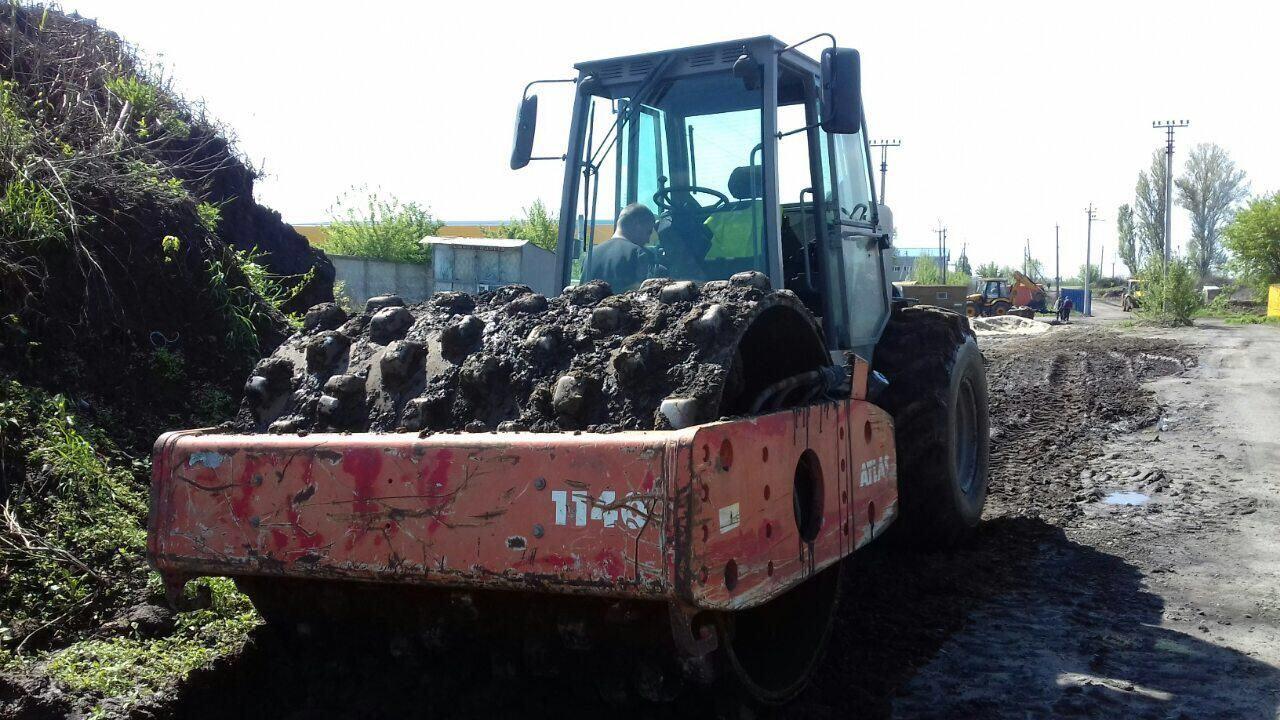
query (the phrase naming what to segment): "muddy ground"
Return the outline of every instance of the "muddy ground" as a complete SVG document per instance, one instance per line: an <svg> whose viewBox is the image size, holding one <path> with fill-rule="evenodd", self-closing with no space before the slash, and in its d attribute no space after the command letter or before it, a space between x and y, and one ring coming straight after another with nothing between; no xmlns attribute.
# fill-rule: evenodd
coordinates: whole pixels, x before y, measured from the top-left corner
<svg viewBox="0 0 1280 720"><path fill-rule="evenodd" d="M1032 336L982 336L992 389L993 455L991 490L984 522L972 541L948 553L920 556L873 545L846 563L841 611L827 657L813 686L780 716L802 718L1025 718L1029 717L1272 718L1280 705L1280 552L1274 541L1280 488L1280 334L1270 327L1213 325L1181 330L1116 329L1095 318ZM373 637L350 637L343 641L287 642L262 629L240 654L192 675L184 685L135 717L446 717L713 716L715 707L700 693L672 706L622 711L601 705L591 678L599 668L579 668L559 678L509 677L478 653L427 658Z"/></svg>

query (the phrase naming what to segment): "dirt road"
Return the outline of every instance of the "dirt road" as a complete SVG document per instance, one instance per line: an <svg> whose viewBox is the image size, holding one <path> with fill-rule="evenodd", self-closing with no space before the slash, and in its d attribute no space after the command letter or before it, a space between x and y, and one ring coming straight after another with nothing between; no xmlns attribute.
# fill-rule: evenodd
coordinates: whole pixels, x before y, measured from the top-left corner
<svg viewBox="0 0 1280 720"><path fill-rule="evenodd" d="M992 383L994 444L991 495L984 524L974 540L951 553L920 556L872 547L846 564L843 606L827 660L813 688L782 715L789 717L1004 718L1046 717L1273 718L1280 702L1280 545L1274 542L1280 503L1280 335L1274 328L1213 325L1175 331L1111 330L1105 315L1038 335L982 338ZM587 669L559 678L516 679L494 674L487 661L471 658L422 659L355 639L340 647L283 647L264 632L240 655L199 674L150 712L162 717L381 717L620 714L597 705ZM707 717L714 708L696 695L657 714Z"/></svg>
<svg viewBox="0 0 1280 720"><path fill-rule="evenodd" d="M1100 443L1075 459L1085 461L1074 478L1055 459L1032 456L1024 469L1030 478L1065 484L1075 491L1070 504L1061 502L1062 492L1037 493L1035 481L1010 488L1049 501L1040 516L1050 524L1050 537L1031 552L1025 585L991 598L971 614L965 627L940 646L934 659L903 686L891 713L896 717L1033 717L1037 716L1274 718L1280 705L1280 547L1273 542L1280 511L1280 333L1260 326L1232 327L1205 322L1193 329L1141 333L1179 343L1199 359L1194 367L1153 380L1159 412L1151 425L1132 432L1113 432L1141 418L1141 412L1098 430ZM1052 358L1051 366L1082 370L1068 384L1102 380L1087 338L1097 331L1081 326L1058 336L1082 347ZM1149 350L1121 357L1123 367L1169 368L1171 361ZM1019 513L1036 502L1009 504L1003 492L991 506L992 519ZM1073 392L1062 391L1066 417L1079 417L1070 406ZM1001 467L1011 471L1013 458L1002 452ZM1100 411L1111 402L1097 397Z"/></svg>

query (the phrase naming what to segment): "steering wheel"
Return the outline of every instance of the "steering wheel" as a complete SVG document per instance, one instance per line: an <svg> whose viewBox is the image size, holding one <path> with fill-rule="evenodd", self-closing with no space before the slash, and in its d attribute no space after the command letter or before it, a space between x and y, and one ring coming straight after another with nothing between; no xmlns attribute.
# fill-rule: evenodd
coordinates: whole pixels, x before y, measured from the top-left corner
<svg viewBox="0 0 1280 720"><path fill-rule="evenodd" d="M716 198L716 203L711 206L698 206L703 212L714 212L728 205L731 201L726 195L716 190L700 186L690 185L669 185L658 190L653 197L655 204L663 211L671 211L673 207L671 201L673 193L678 192L690 194L703 194L710 195Z"/></svg>

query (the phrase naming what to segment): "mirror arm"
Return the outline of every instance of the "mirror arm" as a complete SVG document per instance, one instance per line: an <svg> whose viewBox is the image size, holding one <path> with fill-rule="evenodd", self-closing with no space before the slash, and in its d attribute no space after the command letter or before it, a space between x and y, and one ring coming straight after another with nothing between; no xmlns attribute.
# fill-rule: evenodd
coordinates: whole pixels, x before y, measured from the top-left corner
<svg viewBox="0 0 1280 720"><path fill-rule="evenodd" d="M819 127L820 123L815 123L810 125L806 125L790 131L776 133L777 139L782 139L786 137L797 133L806 131L814 128Z"/></svg>
<svg viewBox="0 0 1280 720"><path fill-rule="evenodd" d="M522 94L522 101L528 97L529 90L534 86L540 84L573 83L577 82L578 78L571 78L567 79L552 79L536 80L531 82L526 85ZM567 160L567 154L563 154L559 156L536 156L528 158L531 161L554 160L564 161Z"/></svg>
<svg viewBox="0 0 1280 720"><path fill-rule="evenodd" d="M525 87L522 94L522 101L527 98L530 89L534 86L540 84L569 83L575 83L579 80L576 78L571 78L569 79L550 79L536 80L528 83Z"/></svg>
<svg viewBox="0 0 1280 720"><path fill-rule="evenodd" d="M824 32L815 35L796 43L783 48L777 51L777 54L782 55L781 54L795 49L813 40L823 37L828 38L831 42L832 48L836 48L838 44L833 34Z"/></svg>

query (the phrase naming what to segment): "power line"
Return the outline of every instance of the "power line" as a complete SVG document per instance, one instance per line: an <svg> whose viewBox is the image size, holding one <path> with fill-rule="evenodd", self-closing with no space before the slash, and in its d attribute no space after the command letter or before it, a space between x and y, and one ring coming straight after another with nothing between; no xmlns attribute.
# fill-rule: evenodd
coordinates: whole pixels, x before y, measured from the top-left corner
<svg viewBox="0 0 1280 720"><path fill-rule="evenodd" d="M888 148L901 146L901 139L893 139L891 140L878 140L870 142L869 146L873 148L880 148L881 155L880 164L881 180L880 191L880 204L885 205L885 186L887 170L887 154Z"/></svg>

